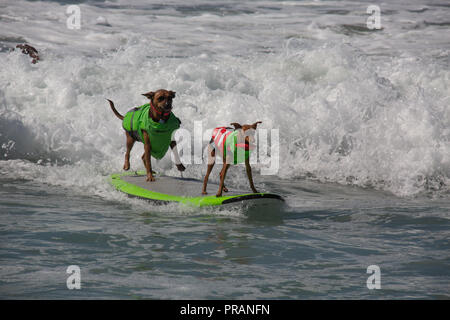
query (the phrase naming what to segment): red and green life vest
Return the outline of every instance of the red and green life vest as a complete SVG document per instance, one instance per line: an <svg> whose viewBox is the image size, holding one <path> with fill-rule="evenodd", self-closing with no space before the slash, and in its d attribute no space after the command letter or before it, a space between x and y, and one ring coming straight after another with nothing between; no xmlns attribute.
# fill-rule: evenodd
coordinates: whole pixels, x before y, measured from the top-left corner
<svg viewBox="0 0 450 320"><path fill-rule="evenodd" d="M242 163L249 158L252 147L247 143L238 143L238 137L239 131L231 128L225 127L218 127L213 130L212 138L215 146L221 154L226 156L230 156L234 164Z"/></svg>

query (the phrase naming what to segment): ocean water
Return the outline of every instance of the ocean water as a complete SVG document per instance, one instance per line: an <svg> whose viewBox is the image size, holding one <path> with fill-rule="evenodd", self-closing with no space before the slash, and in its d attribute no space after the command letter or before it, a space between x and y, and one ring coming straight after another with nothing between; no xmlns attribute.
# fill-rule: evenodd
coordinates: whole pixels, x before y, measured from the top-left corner
<svg viewBox="0 0 450 320"><path fill-rule="evenodd" d="M42 1L4 0L0 5L0 228L0 299L436 299L450 299L450 21L450 5L445 0L380 2L374 1L173 1ZM265 162L253 164L256 188L284 195L287 205L278 209L248 209L242 205L219 209L194 209L172 205L158 206L142 200L129 198L109 185L108 176L121 170L126 145L120 121L114 116L104 98L112 99L121 113L146 102L140 94L161 88L177 91L173 112L182 120L182 128L192 132L199 122L206 132L200 140L202 148L209 140L206 129L235 122L246 123L262 121L261 129L278 131L279 168L273 175L264 175ZM227 176L228 188L248 188L244 167L234 165ZM29 57L11 49L20 43L28 43L38 50L42 59L34 65ZM187 163L184 177L202 179L207 164ZM81 289L68 289L68 266L79 266ZM168 156L152 164L157 171L178 176ZM380 29L369 29L371 12L366 11L371 4L380 8ZM134 146L131 162L132 170L142 170L142 145ZM372 276L379 275L379 289L370 289ZM218 168L213 169L210 180L218 182ZM380 272L372 274L370 266L377 266ZM79 25L73 15L79 12Z"/></svg>

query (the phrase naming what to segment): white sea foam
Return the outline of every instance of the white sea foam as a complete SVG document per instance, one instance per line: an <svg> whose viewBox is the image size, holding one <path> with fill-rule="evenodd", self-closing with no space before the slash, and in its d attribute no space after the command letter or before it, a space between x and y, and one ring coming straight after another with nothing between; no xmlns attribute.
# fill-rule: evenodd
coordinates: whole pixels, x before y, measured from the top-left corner
<svg viewBox="0 0 450 320"><path fill-rule="evenodd" d="M1 35L6 39L24 39L37 46L43 60L32 66L30 58L17 52L0 52L0 62L3 67L0 75L0 166L3 175L70 187L106 196L112 192L105 178L111 172L120 170L125 149L121 123L112 113L105 98L112 99L121 113L146 102L141 93L160 88L176 90L174 113L181 119L183 128L193 128L194 121L201 120L203 128L210 128L236 121L247 122L262 121L264 128L280 129L280 177L290 179L305 177L321 180L375 187L401 195L413 195L424 191L448 193L450 172L449 45L442 46L442 37L447 35L439 25L411 26L412 21L446 21L439 8L431 7L423 12L416 4L408 6L412 11L400 13L401 4L393 5L384 18L384 31L370 33L360 27L366 20L364 3L354 4L347 9L341 4L260 1L246 4L232 3L219 6L203 2L187 5L181 2L158 6L136 2L135 7L123 3L81 4L82 28L77 32L60 26L66 19L65 6L55 3L39 3L44 10L36 11L37 2L9 1L0 19ZM132 167L141 169L142 146L137 144L132 154ZM201 178L205 165L189 166L185 175ZM172 166L168 156L154 165L159 170L169 170ZM411 37L429 40L430 45L419 43L411 43ZM29 20L39 21L39 27L30 26ZM396 23L394 17L403 18L406 22ZM13 45L5 39L1 46ZM230 179L240 179L231 173Z"/></svg>

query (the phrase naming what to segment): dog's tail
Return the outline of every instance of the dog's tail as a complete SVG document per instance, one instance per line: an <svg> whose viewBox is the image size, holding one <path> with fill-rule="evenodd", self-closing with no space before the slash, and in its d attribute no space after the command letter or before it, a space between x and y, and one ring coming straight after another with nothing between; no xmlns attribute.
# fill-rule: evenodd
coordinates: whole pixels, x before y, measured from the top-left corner
<svg viewBox="0 0 450 320"><path fill-rule="evenodd" d="M123 118L125 117L121 115L116 109L113 102L111 100L107 99L105 100L109 101L110 106L115 115L121 120L125 119Z"/></svg>

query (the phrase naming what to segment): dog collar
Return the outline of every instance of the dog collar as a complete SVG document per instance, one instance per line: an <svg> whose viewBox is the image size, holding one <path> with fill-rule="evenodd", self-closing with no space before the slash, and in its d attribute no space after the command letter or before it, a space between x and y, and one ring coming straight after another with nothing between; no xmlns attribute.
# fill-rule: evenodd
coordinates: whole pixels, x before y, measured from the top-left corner
<svg viewBox="0 0 450 320"><path fill-rule="evenodd" d="M159 111L154 107L152 102L150 100L150 105L153 110L159 115L161 116L162 115L164 117L170 115L171 111L171 110L167 112L163 112Z"/></svg>

